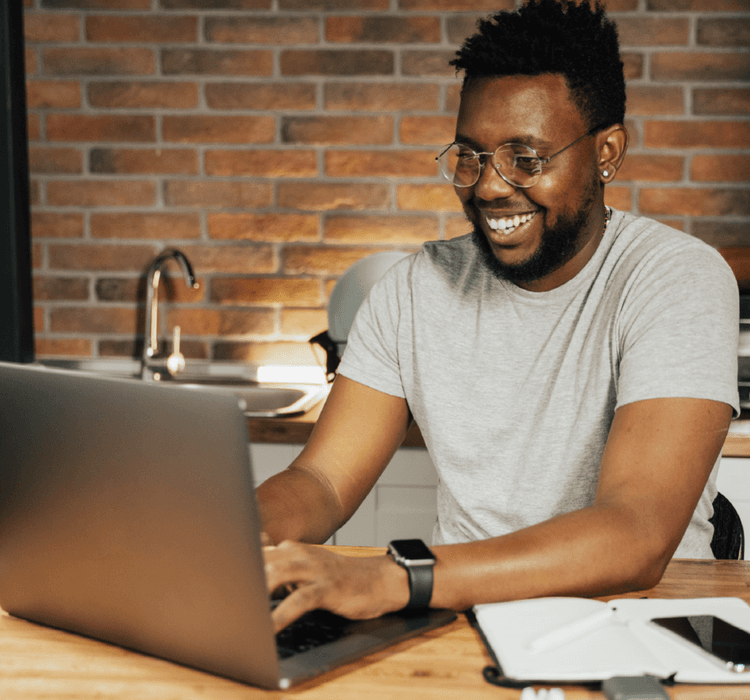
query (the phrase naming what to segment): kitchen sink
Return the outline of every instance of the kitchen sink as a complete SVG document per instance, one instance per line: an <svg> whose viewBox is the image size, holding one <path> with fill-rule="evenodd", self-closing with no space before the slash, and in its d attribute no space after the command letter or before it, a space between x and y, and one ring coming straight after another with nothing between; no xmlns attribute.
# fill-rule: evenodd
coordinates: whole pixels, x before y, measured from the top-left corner
<svg viewBox="0 0 750 700"><path fill-rule="evenodd" d="M249 417L274 417L300 415L308 411L325 397L328 391L328 385L291 383L259 382L256 375L256 368L251 365L229 362L210 362L194 360L188 362L187 370L174 378L169 377L153 383L160 383L181 386L188 390L232 394L237 396L244 414ZM96 358L92 359L65 359L41 360L36 363L45 367L97 374L105 376L136 379L140 381L151 381L141 379L141 362L136 360Z"/></svg>

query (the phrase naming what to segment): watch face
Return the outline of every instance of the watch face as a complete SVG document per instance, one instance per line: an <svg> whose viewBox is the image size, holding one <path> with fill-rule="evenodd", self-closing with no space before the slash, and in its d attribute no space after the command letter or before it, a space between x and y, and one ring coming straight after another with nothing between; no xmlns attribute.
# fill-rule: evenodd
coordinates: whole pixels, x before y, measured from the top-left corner
<svg viewBox="0 0 750 700"><path fill-rule="evenodd" d="M395 540L390 543L390 548L400 557L405 561L418 563L422 562L426 563L435 561L435 557L429 548L425 545L423 541L418 539L410 539L408 540Z"/></svg>

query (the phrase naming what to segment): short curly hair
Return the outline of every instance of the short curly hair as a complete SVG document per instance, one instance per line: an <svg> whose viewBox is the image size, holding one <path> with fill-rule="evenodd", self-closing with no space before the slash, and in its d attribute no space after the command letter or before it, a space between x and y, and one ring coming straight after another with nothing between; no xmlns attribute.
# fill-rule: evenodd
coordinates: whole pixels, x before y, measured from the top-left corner
<svg viewBox="0 0 750 700"><path fill-rule="evenodd" d="M456 67L457 72L464 71L464 86L474 78L520 75L563 74L573 99L590 129L624 122L626 97L624 76L616 25L607 18L599 0L592 6L590 0L530 0L514 12L499 12L477 23L478 32L467 39L450 64Z"/></svg>

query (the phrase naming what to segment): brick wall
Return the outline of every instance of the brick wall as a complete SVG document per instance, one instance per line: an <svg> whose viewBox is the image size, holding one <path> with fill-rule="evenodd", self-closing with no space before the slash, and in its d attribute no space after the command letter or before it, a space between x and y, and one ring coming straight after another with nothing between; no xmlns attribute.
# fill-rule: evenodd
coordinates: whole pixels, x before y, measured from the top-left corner
<svg viewBox="0 0 750 700"><path fill-rule="evenodd" d="M337 277L359 258L382 249L416 250L424 240L460 235L468 229L451 188L438 179L433 158L438 146L452 140L460 84L447 62L480 15L514 6L514 0L24 0L31 173L36 355L132 356L142 343L144 272L150 260L165 246L179 246L194 263L202 288L189 292L175 274L167 285L165 330L179 323L187 357L262 360L270 356L312 363L307 339L327 327L326 302ZM606 197L613 206L661 219L718 247L750 245L750 50L750 0L609 0L608 8L619 25L628 81L629 157Z"/></svg>

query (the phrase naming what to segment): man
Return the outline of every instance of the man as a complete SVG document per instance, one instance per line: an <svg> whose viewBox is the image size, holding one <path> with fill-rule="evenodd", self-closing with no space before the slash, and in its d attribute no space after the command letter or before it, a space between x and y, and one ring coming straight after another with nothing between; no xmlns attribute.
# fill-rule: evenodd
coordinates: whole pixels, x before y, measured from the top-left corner
<svg viewBox="0 0 750 700"><path fill-rule="evenodd" d="M709 558L715 468L733 411L739 412L736 381L737 287L731 272L714 250L687 235L604 206L604 186L612 181L625 156L629 136L624 127L625 88L615 28L599 6L560 0L533 0L519 10L482 22L452 63L465 74L455 140L439 157L441 172L452 181L474 231L470 236L425 244L421 252L396 264L374 287L355 320L337 378L311 439L293 465L258 488L262 521L270 542L266 555L269 586L294 589L273 613L279 629L310 608L323 607L353 618L371 617L415 603L461 610L478 603L550 595L604 595L656 585L672 555ZM356 511L401 442L413 417L418 423L439 474L433 578L424 582L390 555L353 560L300 542L323 542Z"/></svg>

